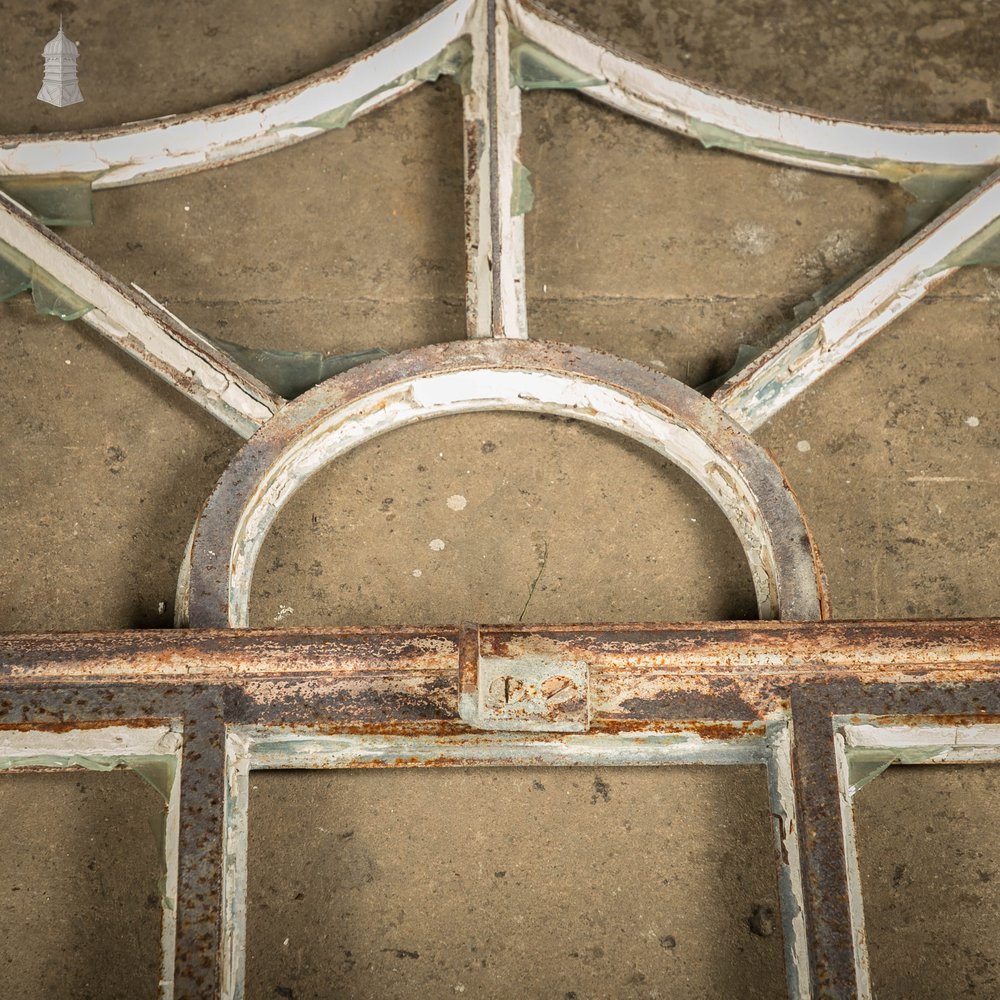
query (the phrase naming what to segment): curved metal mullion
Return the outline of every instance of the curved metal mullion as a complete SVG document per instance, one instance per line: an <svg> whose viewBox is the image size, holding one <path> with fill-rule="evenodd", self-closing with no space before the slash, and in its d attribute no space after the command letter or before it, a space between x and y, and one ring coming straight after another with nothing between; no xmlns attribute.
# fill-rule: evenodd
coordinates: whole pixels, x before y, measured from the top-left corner
<svg viewBox="0 0 1000 1000"><path fill-rule="evenodd" d="M569 23L534 0L508 0L511 22L523 35L586 74L606 82L588 87L581 92L626 113L670 130L700 139L710 145L728 146L753 156L822 171L859 176L885 177L895 167L919 169L932 165L972 167L1000 164L1000 129L973 125L923 125L867 123L808 113L747 99L685 79L618 49Z"/></svg>
<svg viewBox="0 0 1000 1000"><path fill-rule="evenodd" d="M555 414L595 424L631 438L671 460L697 482L723 511L743 546L762 618L824 619L829 613L824 574L811 535L792 491L770 456L705 397L680 383L628 361L581 348L527 341L493 339L451 342L404 352L353 370L318 386L286 407L230 463L199 517L178 583L175 611L178 626L245 628L249 622L249 597L255 562L271 524L298 488L320 468L366 441L419 420L459 413L517 411Z"/></svg>
<svg viewBox="0 0 1000 1000"><path fill-rule="evenodd" d="M474 0L449 0L388 39L331 68L261 94L196 112L78 133L8 136L0 140L0 175L101 174L92 184L95 189L122 186L217 166L262 153L324 133L385 104L418 86L422 79L412 74L464 34ZM338 110L343 112L334 124L323 118Z"/></svg>

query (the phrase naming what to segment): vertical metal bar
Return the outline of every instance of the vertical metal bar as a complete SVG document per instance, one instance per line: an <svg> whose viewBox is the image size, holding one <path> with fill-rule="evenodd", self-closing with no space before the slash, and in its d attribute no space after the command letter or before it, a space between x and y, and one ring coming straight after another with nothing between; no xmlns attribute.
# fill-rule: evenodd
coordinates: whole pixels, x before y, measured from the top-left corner
<svg viewBox="0 0 1000 1000"><path fill-rule="evenodd" d="M799 817L799 846L802 854L803 886L813 995L818 1000L851 1000L867 995L861 991L867 984L866 957L855 950L856 928L851 902L838 757L831 711L825 701L799 688L792 694L792 714L794 729L792 760Z"/></svg>
<svg viewBox="0 0 1000 1000"><path fill-rule="evenodd" d="M801 861L798 839L799 818L796 806L791 752L792 730L790 720L783 719L768 725L768 744L769 752L767 768L771 815L777 855L779 900L783 931L788 995L796 1000L811 1000Z"/></svg>
<svg viewBox="0 0 1000 1000"><path fill-rule="evenodd" d="M180 826L175 968L175 1000L207 1000L221 996L224 802L225 796L225 745L224 688L210 687L192 692L187 702L183 720L183 744L180 783Z"/></svg>
<svg viewBox="0 0 1000 1000"><path fill-rule="evenodd" d="M471 21L472 59L469 93L464 98L465 138L467 273L467 330L469 337L497 337L523 339L527 337L526 315L523 214L515 213L515 193L521 131L521 96L519 88L511 83L509 25L503 0L481 0Z"/></svg>
<svg viewBox="0 0 1000 1000"><path fill-rule="evenodd" d="M489 137L486 111L489 85L489 59L486 49L487 29L487 4L480 0L470 18L471 58L469 87L463 98L465 187L466 289L467 337L491 337L492 310L491 299L491 263L492 257Z"/></svg>
<svg viewBox="0 0 1000 1000"><path fill-rule="evenodd" d="M851 787L844 736L839 732L835 732L834 736L840 803L841 826L847 877L847 889L851 920L851 929L859 996L860 1000L872 1000L873 996L864 925L864 915Z"/></svg>
<svg viewBox="0 0 1000 1000"><path fill-rule="evenodd" d="M175 1000L175 980L176 928L179 863L179 835L181 819L180 768L180 752L177 757L178 765L175 770L168 797L163 847L165 862L161 916L161 964L160 997L164 1000Z"/></svg>
<svg viewBox="0 0 1000 1000"><path fill-rule="evenodd" d="M249 740L243 734L229 733L226 739L226 770L223 893L224 906L222 931L223 953L222 978L222 995L225 1000L242 1000L244 994L245 968L247 872L250 752Z"/></svg>

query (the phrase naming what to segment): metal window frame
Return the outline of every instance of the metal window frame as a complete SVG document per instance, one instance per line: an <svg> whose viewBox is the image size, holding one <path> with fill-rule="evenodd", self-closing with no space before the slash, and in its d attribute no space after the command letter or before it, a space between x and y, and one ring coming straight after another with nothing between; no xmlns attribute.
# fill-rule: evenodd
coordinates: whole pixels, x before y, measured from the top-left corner
<svg viewBox="0 0 1000 1000"><path fill-rule="evenodd" d="M447 0L401 33L337 66L263 94L199 112L81 133L5 137L0 144L0 177L79 176L100 190L232 163L340 127L446 71L463 74L467 342L405 352L331 380L290 404L139 288L118 282L0 191L0 247L31 262L32 276L65 288L89 305L82 319L250 442L231 464L196 524L179 580L178 607L199 628L189 631L0 637L0 751L5 766L100 766L156 746L177 766L169 797L161 995L167 997L241 996L246 780L250 767L312 765L446 763L758 761L768 766L790 995L798 997L871 996L851 809L850 764L864 754L925 760L995 760L1000 709L998 622L819 623L830 614L822 569L791 487L748 434L949 275L997 228L1000 199L1000 130L984 126L886 125L835 119L751 101L685 80L602 42L531 0ZM478 408L562 413L614 427L678 461L720 504L745 544L762 614L786 621L672 626L256 631L242 627L254 560L239 554L259 542L280 505L317 464L409 420ZM523 216L514 201L520 162L521 86L512 73L514 53L532 45L587 80L580 93L661 128L763 159L849 176L905 181L919 175L957 177L971 190L718 389L709 402L674 380L618 358L527 339ZM388 404L393 419L370 419Z"/></svg>
<svg viewBox="0 0 1000 1000"><path fill-rule="evenodd" d="M871 996L846 762L857 747L883 749L888 761L903 757L905 747L934 747L921 760L957 762L997 759L1000 738L1000 621L941 622L748 622L699 625L428 629L184 630L0 637L0 732L9 746L37 731L70 760L84 741L131 726L183 735L174 819L165 852L177 869L176 938L164 953L163 995L177 997L242 996L242 900L245 893L246 781L250 767L326 766L381 765L575 763L640 764L757 762L767 764L790 996L817 997ZM481 732L461 719L458 702L470 660L498 660L523 677L526 663L538 677L558 676L566 661L585 661L589 672L586 732L531 731ZM164 911L164 939L169 938L168 907Z"/></svg>

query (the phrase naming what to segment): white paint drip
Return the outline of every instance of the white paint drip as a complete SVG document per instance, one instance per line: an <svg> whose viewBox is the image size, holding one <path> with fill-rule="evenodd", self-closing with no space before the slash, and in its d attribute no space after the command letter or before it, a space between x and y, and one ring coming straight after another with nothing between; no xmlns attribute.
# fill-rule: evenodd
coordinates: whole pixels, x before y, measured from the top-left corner
<svg viewBox="0 0 1000 1000"><path fill-rule="evenodd" d="M461 511L465 509L467 505L467 499L462 495L456 494L448 497L446 501L447 506L453 511Z"/></svg>
<svg viewBox="0 0 1000 1000"><path fill-rule="evenodd" d="M441 538L435 538L430 541L429 544L430 549L437 552L443 551L447 545Z"/></svg>

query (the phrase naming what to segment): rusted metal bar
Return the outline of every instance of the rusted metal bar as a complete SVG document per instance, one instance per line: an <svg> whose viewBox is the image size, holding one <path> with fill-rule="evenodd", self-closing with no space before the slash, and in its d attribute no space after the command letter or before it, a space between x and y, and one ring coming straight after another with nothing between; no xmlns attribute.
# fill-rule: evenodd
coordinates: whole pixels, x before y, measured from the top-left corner
<svg viewBox="0 0 1000 1000"><path fill-rule="evenodd" d="M220 995L222 962L223 874L225 778L225 688L206 685L189 695L184 704L183 728L184 738L180 779L179 875L178 881L174 986L174 1000L199 1000Z"/></svg>
<svg viewBox="0 0 1000 1000"><path fill-rule="evenodd" d="M200 111L85 132L8 136L0 140L0 175L99 174L93 188L123 186L227 164L321 134L331 128L340 127L418 86L423 81L417 70L464 34L473 0L447 0L403 30L337 66L261 94Z"/></svg>
<svg viewBox="0 0 1000 1000"><path fill-rule="evenodd" d="M298 487L316 470L366 440L419 419L455 413L507 410L553 413L606 427L636 440L675 462L709 493L728 518L745 550L761 617L807 620L828 616L825 581L816 549L791 489L770 456L693 389L637 365L580 348L511 340L454 342L406 352L356 369L321 385L284 408L230 464L205 507L194 531L190 560L184 562L177 590L177 622L198 627L246 627L249 623L249 591L256 558L271 523Z"/></svg>
<svg viewBox="0 0 1000 1000"><path fill-rule="evenodd" d="M856 915L852 915L838 765L832 714L825 699L810 698L810 692L798 688L792 694L792 716L795 728L792 756L799 820L799 843L802 857L804 908L807 912L812 988L815 1000L845 1000L859 995L860 983L867 980L866 959L856 955L854 932Z"/></svg>
<svg viewBox="0 0 1000 1000"><path fill-rule="evenodd" d="M961 253L1000 217L1000 173L996 173L924 228L734 376L714 393L713 400L749 432L754 430L914 304L961 265Z"/></svg>
<svg viewBox="0 0 1000 1000"><path fill-rule="evenodd" d="M835 693L831 710L847 716L947 715L948 690L955 688L989 700L967 703L972 714L1000 715L1000 691L968 687L1000 678L1000 619L920 622L907 621L743 622L640 624L477 626L474 640L491 655L501 655L522 640L546 639L567 659L586 658L591 672L591 698L600 718L612 723L640 710L685 719L682 691L710 697L714 716L751 720L765 716L788 685L819 682ZM451 715L457 714L460 627L158 630L0 635L0 688L13 693L0 704L0 724L36 728L61 724L67 719L163 718L149 707L177 687L232 686L246 692L228 713L241 722L261 721L251 706L266 705L267 686L320 679L344 692L384 687L386 671L393 671L395 688L424 702L419 712L438 714L441 697L451 698ZM926 702L894 700L889 686L882 703L861 694L877 682L925 693ZM850 680L856 688L837 692L832 685ZM66 697L66 688L80 690L80 701ZM105 696L111 688L118 692L105 709ZM300 708L288 703L281 710L298 714ZM940 702L928 700L939 690Z"/></svg>
<svg viewBox="0 0 1000 1000"><path fill-rule="evenodd" d="M467 277L467 329L470 337L501 337L522 339L527 337L523 213L515 210L516 188L520 168L521 92L511 81L510 60L510 32L504 0L479 0L472 15L470 85L464 99L465 136Z"/></svg>
<svg viewBox="0 0 1000 1000"><path fill-rule="evenodd" d="M942 743L997 746L1000 740L1000 622L815 623L749 622L691 626L466 627L459 629L150 632L0 637L0 731L28 741L34 729L80 744L100 726L163 726L173 719L183 723L179 839L178 921L175 996L238 996L242 942L239 921L245 821L238 808L240 779L253 767L567 764L599 761L619 765L701 761L718 764L767 760L779 784L776 841L789 978L795 997L864 997L863 916L850 897L849 799L839 767L838 744L843 726L864 726L864 746L879 745L879 721L885 719L887 747L901 745L900 726L910 719L938 726ZM527 650L537 658L536 669L553 677L569 662L587 662L590 731L492 732L489 718L467 723L459 717L462 665L485 655L522 670ZM808 971L802 969L802 935L808 945Z"/></svg>
<svg viewBox="0 0 1000 1000"><path fill-rule="evenodd" d="M932 165L984 168L1000 162L1000 131L991 125L913 125L869 123L818 115L751 100L679 77L580 29L535 0L510 0L508 7L512 24L524 35L581 71L605 83L588 87L580 93L661 127L761 158L829 172L860 176L887 177L898 173L898 167L920 169Z"/></svg>
<svg viewBox="0 0 1000 1000"><path fill-rule="evenodd" d="M256 378L203 337L196 333L140 290L127 287L70 246L0 190L0 240L31 262L34 277L40 272L92 306L81 317L83 321L242 436L249 437L278 410L284 401Z"/></svg>
<svg viewBox="0 0 1000 1000"><path fill-rule="evenodd" d="M959 257L1000 214L999 174L958 203L707 401L678 383L622 360L577 349L525 343L526 338L519 90L511 74L512 32L561 58L594 99L702 142L770 160L841 174L899 180L948 167L967 179L1000 162L1000 130L986 126L895 126L833 119L749 101L674 76L583 33L532 0L450 0L389 40L328 71L250 99L192 114L74 135L22 136L0 142L0 175L93 174L95 188L129 184L227 163L334 129L456 66L445 59L468 33L472 59L464 98L469 336L483 340L411 351L328 382L290 406L138 289L125 288L0 193L0 238L41 275L84 300L87 322L245 437L262 430L229 467L199 520L178 586L178 615L204 631L80 636L0 637L0 734L13 749L6 767L22 766L36 747L99 748L121 730L164 733L181 763L168 808L163 998L241 995L248 775L254 767L641 764L751 762L768 766L790 995L870 997L847 768L862 728L867 750L899 747L908 721L953 734L926 759L996 760L1000 711L998 623L742 623L711 626L621 626L260 632L246 629L253 563L272 520L308 474L361 442L418 419L483 409L557 413L616 430L669 457L697 480L726 513L747 554L761 616L808 620L830 613L819 559L794 496L773 460L740 429L751 430L954 270Z"/></svg>

